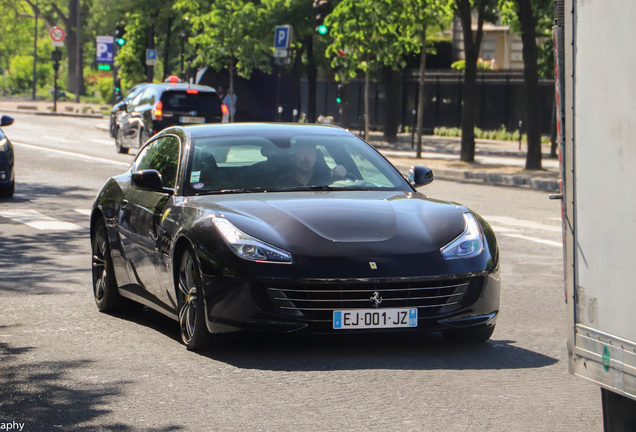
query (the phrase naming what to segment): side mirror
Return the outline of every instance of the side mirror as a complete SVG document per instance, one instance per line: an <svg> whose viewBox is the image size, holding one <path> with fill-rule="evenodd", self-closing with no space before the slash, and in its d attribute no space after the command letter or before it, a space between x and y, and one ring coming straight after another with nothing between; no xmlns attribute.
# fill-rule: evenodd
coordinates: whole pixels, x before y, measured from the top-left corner
<svg viewBox="0 0 636 432"><path fill-rule="evenodd" d="M131 182L133 186L140 189L171 194L175 192L172 189L168 189L163 187L161 176L159 172L155 170L143 170L132 174Z"/></svg>
<svg viewBox="0 0 636 432"><path fill-rule="evenodd" d="M431 169L424 166L414 166L410 168L408 176L408 180L414 188L424 186L432 182L434 179L433 173Z"/></svg>
<svg viewBox="0 0 636 432"><path fill-rule="evenodd" d="M14 120L12 117L5 115L0 115L0 127L8 126L13 124Z"/></svg>

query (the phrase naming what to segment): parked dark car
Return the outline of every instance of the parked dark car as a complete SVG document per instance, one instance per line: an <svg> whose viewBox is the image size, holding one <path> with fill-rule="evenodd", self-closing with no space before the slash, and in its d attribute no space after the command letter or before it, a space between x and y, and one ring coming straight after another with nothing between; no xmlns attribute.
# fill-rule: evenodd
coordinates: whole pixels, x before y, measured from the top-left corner
<svg viewBox="0 0 636 432"><path fill-rule="evenodd" d="M9 198L13 196L15 188L14 167L14 157L13 146L2 130L3 127L13 124L14 120L12 117L5 115L0 115L0 198Z"/></svg>
<svg viewBox="0 0 636 432"><path fill-rule="evenodd" d="M162 83L160 84L147 84L142 92L137 94L130 103L125 104L125 110L117 120L115 134L116 146L118 153L127 153L129 148L141 148L147 139L166 128L175 125L211 123L221 123L228 111L214 89L210 87L180 83Z"/></svg>
<svg viewBox="0 0 636 432"><path fill-rule="evenodd" d="M487 340L493 333L499 309L499 253L494 232L479 215L456 203L432 199L415 189L434 181L431 169L415 165L406 180L381 154L358 137L339 127L295 124L237 124L170 127L154 137L139 151L128 172L109 179L99 192L92 208L90 227L94 299L100 312L125 310L136 301L179 321L183 343L192 350L205 348L222 333L241 330L286 333L328 333L437 331L454 340L478 342Z"/></svg>
<svg viewBox="0 0 636 432"><path fill-rule="evenodd" d="M147 85L146 83L142 83L133 87L124 99L120 101L114 105L111 111L110 118L110 127L109 125L110 137L116 138L117 122L122 113L126 112L127 108L138 94L144 90Z"/></svg>

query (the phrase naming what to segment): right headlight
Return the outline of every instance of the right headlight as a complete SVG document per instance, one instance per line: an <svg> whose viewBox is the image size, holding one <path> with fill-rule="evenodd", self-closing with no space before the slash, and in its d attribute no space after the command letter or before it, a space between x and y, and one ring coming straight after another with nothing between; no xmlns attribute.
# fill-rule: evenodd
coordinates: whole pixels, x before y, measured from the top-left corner
<svg viewBox="0 0 636 432"><path fill-rule="evenodd" d="M215 217L212 221L217 228L232 251L239 257L246 260L258 262L286 264L293 264L293 259L291 253L278 248L265 242L255 238L241 231L225 218L219 217Z"/></svg>
<svg viewBox="0 0 636 432"><path fill-rule="evenodd" d="M0 152L3 152L7 150L8 149L7 140L8 139L4 138L0 140Z"/></svg>
<svg viewBox="0 0 636 432"><path fill-rule="evenodd" d="M469 258L477 256L483 251L484 247L483 238L480 226L475 217L470 213L463 213L464 218L466 223L466 227L462 234L445 246L441 248L442 255L448 260Z"/></svg>

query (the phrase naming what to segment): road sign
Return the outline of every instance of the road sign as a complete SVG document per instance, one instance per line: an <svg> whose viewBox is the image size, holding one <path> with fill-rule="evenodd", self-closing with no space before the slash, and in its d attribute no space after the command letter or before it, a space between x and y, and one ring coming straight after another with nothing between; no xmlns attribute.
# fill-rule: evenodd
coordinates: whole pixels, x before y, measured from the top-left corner
<svg viewBox="0 0 636 432"><path fill-rule="evenodd" d="M60 28L62 27L55 26L51 28L50 32L50 36L52 41L52 45L55 46L64 46L63 40L64 41L66 35L64 29Z"/></svg>
<svg viewBox="0 0 636 432"><path fill-rule="evenodd" d="M289 50L285 49L276 49L275 51L274 49L273 57L276 58L282 58L289 57Z"/></svg>
<svg viewBox="0 0 636 432"><path fill-rule="evenodd" d="M157 61L157 50L155 49L146 49L146 65L152 66L156 65Z"/></svg>
<svg viewBox="0 0 636 432"><path fill-rule="evenodd" d="M290 47L292 38L292 29L291 25L284 25L282 26L276 26L275 31L275 36L274 49L287 49Z"/></svg>
<svg viewBox="0 0 636 432"><path fill-rule="evenodd" d="M111 36L96 36L96 63L113 63L113 48L114 38Z"/></svg>

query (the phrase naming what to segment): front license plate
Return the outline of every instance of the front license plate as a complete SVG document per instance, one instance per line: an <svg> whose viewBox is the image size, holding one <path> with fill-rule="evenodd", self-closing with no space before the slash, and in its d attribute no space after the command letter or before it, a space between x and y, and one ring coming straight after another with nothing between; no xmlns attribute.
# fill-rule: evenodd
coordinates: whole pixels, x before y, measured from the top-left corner
<svg viewBox="0 0 636 432"><path fill-rule="evenodd" d="M186 124L201 123L205 123L205 118L203 117L180 116L180 122Z"/></svg>
<svg viewBox="0 0 636 432"><path fill-rule="evenodd" d="M381 328L416 327L418 319L418 310L414 308L406 309L365 309L337 310L333 312L333 329L358 329Z"/></svg>

